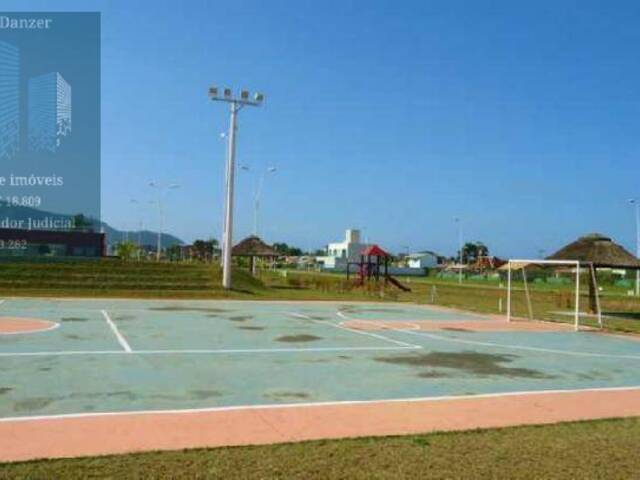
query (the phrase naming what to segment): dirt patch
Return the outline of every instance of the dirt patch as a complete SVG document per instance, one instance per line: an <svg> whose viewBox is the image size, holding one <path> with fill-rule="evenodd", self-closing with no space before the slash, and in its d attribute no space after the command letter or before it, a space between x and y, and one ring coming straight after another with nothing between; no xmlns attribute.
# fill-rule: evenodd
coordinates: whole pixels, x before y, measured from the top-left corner
<svg viewBox="0 0 640 480"><path fill-rule="evenodd" d="M44 408L52 403L54 401L50 398L41 397L37 397L19 401L14 404L14 411L19 412L39 410Z"/></svg>
<svg viewBox="0 0 640 480"><path fill-rule="evenodd" d="M317 341L323 338L314 335L302 334L296 335L287 335L276 338L276 341L280 342L293 343L299 343Z"/></svg>
<svg viewBox="0 0 640 480"><path fill-rule="evenodd" d="M300 400L307 399L311 398L311 395L305 392L289 391L277 391L275 392L270 392L263 395L266 398L276 400Z"/></svg>
<svg viewBox="0 0 640 480"><path fill-rule="evenodd" d="M228 317L228 321L229 320L233 322L244 322L254 318L253 316L249 315L237 315L239 316L234 316Z"/></svg>
<svg viewBox="0 0 640 480"><path fill-rule="evenodd" d="M82 337L79 336L74 334L68 334L64 335L65 338L75 340L80 340Z"/></svg>
<svg viewBox="0 0 640 480"><path fill-rule="evenodd" d="M223 313L227 311L226 309L217 308L213 307L199 307L181 306L173 305L175 306L152 307L148 309L154 311L177 312L189 312L187 311L196 312L219 313Z"/></svg>
<svg viewBox="0 0 640 480"><path fill-rule="evenodd" d="M8 393L14 390L10 387L0 387L0 395L3 395Z"/></svg>
<svg viewBox="0 0 640 480"><path fill-rule="evenodd" d="M556 378L539 371L527 368L509 367L502 365L513 362L519 356L503 354L488 354L471 351L463 352L432 352L427 354L380 357L375 357L376 361L392 364L417 367L446 368L474 375L487 376L499 376L541 379Z"/></svg>
<svg viewBox="0 0 640 480"><path fill-rule="evenodd" d="M88 318L82 317L65 317L61 318L62 323L63 322L85 322L89 320Z"/></svg>
<svg viewBox="0 0 640 480"><path fill-rule="evenodd" d="M446 331L461 332L472 332L474 331L469 329L458 327L445 327L441 329Z"/></svg>
<svg viewBox="0 0 640 480"><path fill-rule="evenodd" d="M253 331L258 331L265 330L265 327L261 326L239 326L238 329Z"/></svg>

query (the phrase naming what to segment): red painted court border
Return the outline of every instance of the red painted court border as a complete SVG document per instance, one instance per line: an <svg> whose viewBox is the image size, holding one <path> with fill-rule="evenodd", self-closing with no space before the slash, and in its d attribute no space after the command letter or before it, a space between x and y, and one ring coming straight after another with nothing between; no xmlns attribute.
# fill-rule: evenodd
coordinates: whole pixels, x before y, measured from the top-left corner
<svg viewBox="0 0 640 480"><path fill-rule="evenodd" d="M104 455L156 450L265 444L320 439L396 435L550 423L594 419L640 416L640 387L563 391L547 391L399 400L320 403L315 404L233 407L177 411L64 415L0 420L0 460L5 462L44 458Z"/></svg>
<svg viewBox="0 0 640 480"><path fill-rule="evenodd" d="M0 316L0 336L42 332L51 330L59 327L58 323L51 321L42 319L8 316Z"/></svg>

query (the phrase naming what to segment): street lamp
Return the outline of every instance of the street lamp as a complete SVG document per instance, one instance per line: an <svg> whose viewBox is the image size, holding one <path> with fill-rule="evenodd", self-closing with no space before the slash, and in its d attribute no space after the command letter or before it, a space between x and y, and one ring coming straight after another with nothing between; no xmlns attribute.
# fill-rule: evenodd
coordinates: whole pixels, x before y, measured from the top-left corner
<svg viewBox="0 0 640 480"><path fill-rule="evenodd" d="M130 203L137 206L139 219L138 243L138 259L140 258L142 246L142 239L143 221L142 210L141 212L140 202L136 199L130 199Z"/></svg>
<svg viewBox="0 0 640 480"><path fill-rule="evenodd" d="M237 114L244 106L262 106L264 99L263 93L255 93L252 98L247 90L242 90L239 97L234 96L230 88L224 88L221 97L218 87L211 86L208 93L211 101L222 101L230 104L230 124L228 138L227 158L225 190L226 192L224 231L223 276L223 286L226 290L231 288L231 254L233 230L233 199L235 164L236 143L237 123Z"/></svg>
<svg viewBox="0 0 640 480"><path fill-rule="evenodd" d="M265 179L266 176L271 173L275 173L277 171L276 167L269 167L262 173L258 181L254 197L254 235L258 237L258 217L260 200L262 192Z"/></svg>
<svg viewBox="0 0 640 480"><path fill-rule="evenodd" d="M463 240L462 227L460 218L456 217L455 216L454 221L458 227L458 240L459 250L458 259L459 263L458 268L459 271L458 276L458 283L461 284L462 282L462 258Z"/></svg>
<svg viewBox="0 0 640 480"><path fill-rule="evenodd" d="M149 182L149 186L158 190L158 198L157 203L159 210L159 227L157 237L156 261L160 261L161 253L161 237L163 232L164 214L163 202L166 191L179 188L181 186L174 183L166 185L153 181Z"/></svg>
<svg viewBox="0 0 640 480"><path fill-rule="evenodd" d="M635 207L636 238L636 258L640 257L640 204L637 199L633 198L628 200L629 203ZM640 296L640 270L636 269L635 292L635 296Z"/></svg>

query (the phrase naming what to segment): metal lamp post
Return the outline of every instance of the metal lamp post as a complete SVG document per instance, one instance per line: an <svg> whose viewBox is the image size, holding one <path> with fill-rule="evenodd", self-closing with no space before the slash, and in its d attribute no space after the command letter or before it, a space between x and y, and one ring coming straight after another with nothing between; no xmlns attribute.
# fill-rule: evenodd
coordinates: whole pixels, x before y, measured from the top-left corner
<svg viewBox="0 0 640 480"><path fill-rule="evenodd" d="M159 210L159 226L157 238L156 261L160 261L161 253L161 238L163 231L164 217L164 213L163 198L166 191L172 189L176 189L180 187L180 185L174 183L174 184L163 185L157 182L153 181L149 183L149 186L158 190L158 198L157 203Z"/></svg>
<svg viewBox="0 0 640 480"><path fill-rule="evenodd" d="M458 283L461 284L462 282L462 256L463 242L462 227L460 219L461 218L455 217L454 220L458 227L458 236L459 254L458 256L459 264Z"/></svg>
<svg viewBox="0 0 640 480"><path fill-rule="evenodd" d="M636 235L636 257L640 259L640 204L637 199L629 199L629 203L635 207L635 213ZM640 270L636 270L635 289L635 296L640 296Z"/></svg>
<svg viewBox="0 0 640 480"><path fill-rule="evenodd" d="M228 145L227 152L225 210L224 232L223 257L223 275L222 282L225 289L231 289L231 256L233 229L233 203L236 143L237 123L237 113L245 106L261 106L264 100L264 96L260 93L255 93L251 99L248 90L242 90L239 97L233 95L230 88L224 88L221 96L217 86L213 86L209 88L209 96L212 101L222 101L230 104L230 124L228 136Z"/></svg>
<svg viewBox="0 0 640 480"><path fill-rule="evenodd" d="M254 198L254 227L253 231L255 236L258 236L258 220L260 200L262 192L265 179L268 174L273 173L277 171L276 167L269 167L263 172L258 181Z"/></svg>

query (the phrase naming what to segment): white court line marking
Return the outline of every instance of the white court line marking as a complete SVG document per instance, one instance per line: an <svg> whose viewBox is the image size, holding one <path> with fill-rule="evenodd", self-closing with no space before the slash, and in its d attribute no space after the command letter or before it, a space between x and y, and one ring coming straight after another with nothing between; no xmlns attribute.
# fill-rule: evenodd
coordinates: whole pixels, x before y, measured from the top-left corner
<svg viewBox="0 0 640 480"><path fill-rule="evenodd" d="M422 328L418 324L406 321L398 321L398 323L402 323L405 328L391 327L386 325L390 324L393 325L393 321L371 321L376 323L374 324L381 327L381 329L388 329L401 331L408 330L419 330ZM355 320L350 320L339 322L338 326L339 325L346 327L346 322L356 323L362 321L354 319ZM364 320L365 323L369 321Z"/></svg>
<svg viewBox="0 0 640 480"><path fill-rule="evenodd" d="M316 320L306 315L300 313L294 312L289 312L290 315L299 318L305 319L315 323L329 326L361 335L363 335L371 337L388 342L400 345L406 348L417 349L422 349L422 347L420 346L397 340L386 337L382 335L375 334L370 332L365 332L349 328L341 325L326 321Z"/></svg>
<svg viewBox="0 0 640 480"><path fill-rule="evenodd" d="M112 416L161 415L209 413L244 410L308 408L330 406L370 405L392 403L409 403L432 402L459 400L468 400L488 398L513 397L552 394L567 394L597 392L633 391L640 390L640 386L627 386L623 387L610 387L575 389L560 389L493 393L464 395L453 395L429 397L417 397L371 400L354 400L280 404L243 405L186 409L178 409L127 411L116 411L81 413L45 415L0 418L0 423L9 422L22 422L46 420L57 420L78 418Z"/></svg>
<svg viewBox="0 0 640 480"><path fill-rule="evenodd" d="M424 332L418 332L409 330L405 330L388 327L390 330L413 335L454 343L458 343L491 347L520 350L559 354L574 356L589 357L606 358L629 359L640 360L640 355L612 354L604 354L598 353L551 349L539 347L531 347L525 346L500 344L492 342L485 342L448 337ZM365 322L369 322L366 320L359 320Z"/></svg>
<svg viewBox="0 0 640 480"><path fill-rule="evenodd" d="M31 352L1 352L0 357L21 357L44 356L88 355L168 355L191 354L245 354L292 353L317 352L315 353L328 352L366 351L393 350L391 351L406 350L411 350L415 347L403 346L390 346L388 347L325 347L303 348L251 349L197 349L175 350L137 350L133 351L113 350L92 350L65 351Z"/></svg>
<svg viewBox="0 0 640 480"><path fill-rule="evenodd" d="M636 360L640 360L640 355L612 354L606 354L565 350L550 349L539 347L532 347L513 345L500 344L492 342L485 342L448 337L430 333L399 329L391 327L386 327L390 330L412 335L415 335L432 339L454 343L458 343L492 347L510 349L532 351L538 352L560 354L574 356L604 358L631 359ZM374 321L350 318L338 311L338 315L347 320L354 320L377 325Z"/></svg>
<svg viewBox="0 0 640 480"><path fill-rule="evenodd" d="M111 319L106 310L101 310L101 312L117 339L119 343L125 352L129 353L133 352L128 342L120 332L115 324Z"/></svg>

